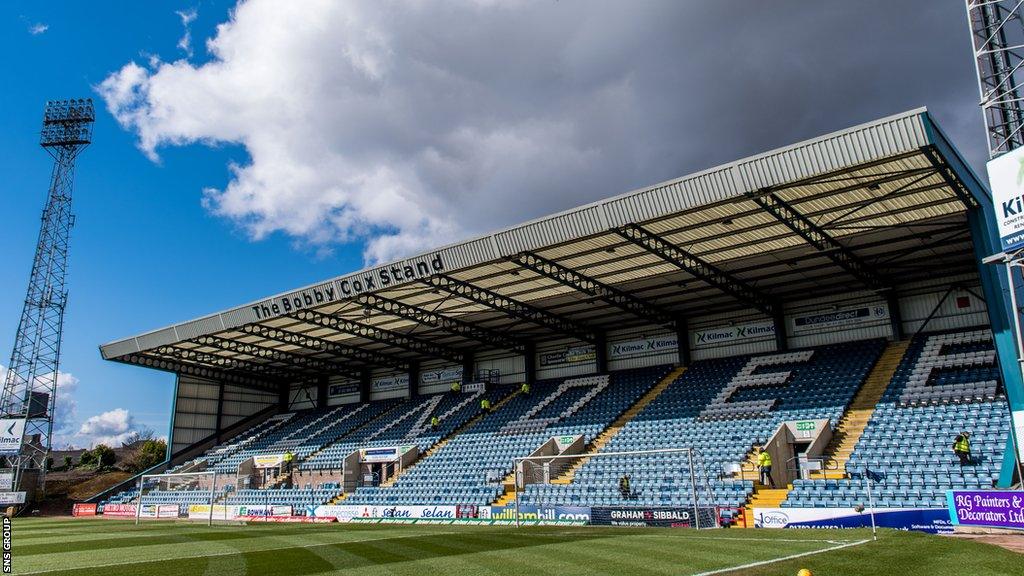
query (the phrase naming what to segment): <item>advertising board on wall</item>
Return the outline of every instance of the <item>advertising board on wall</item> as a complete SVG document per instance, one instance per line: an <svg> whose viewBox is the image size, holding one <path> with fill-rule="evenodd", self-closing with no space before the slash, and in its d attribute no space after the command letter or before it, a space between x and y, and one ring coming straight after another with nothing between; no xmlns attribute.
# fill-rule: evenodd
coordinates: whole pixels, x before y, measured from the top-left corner
<svg viewBox="0 0 1024 576"><path fill-rule="evenodd" d="M992 194L996 221L1002 251L1011 251L1024 247L1024 149L1018 148L988 162L987 167Z"/></svg>
<svg viewBox="0 0 1024 576"><path fill-rule="evenodd" d="M24 433L26 420L23 418L4 418L0 420L0 455L11 455L19 453Z"/></svg>
<svg viewBox="0 0 1024 576"><path fill-rule="evenodd" d="M689 527L693 525L692 518L693 509L682 508L605 507L592 507L590 522L596 525L657 527Z"/></svg>
<svg viewBox="0 0 1024 576"><path fill-rule="evenodd" d="M284 454L272 454L270 455L257 455L253 456L253 465L257 468L273 468L280 467L284 460Z"/></svg>
<svg viewBox="0 0 1024 576"><path fill-rule="evenodd" d="M947 492L947 502L949 518L953 525L1017 529L1024 530L1024 491L963 491L956 490Z"/></svg>
<svg viewBox="0 0 1024 576"><path fill-rule="evenodd" d="M420 383L425 385L436 384L448 384L454 382L461 382L463 374L462 366L452 366L438 370L424 371L420 373Z"/></svg>
<svg viewBox="0 0 1024 576"><path fill-rule="evenodd" d="M13 482L14 472L2 472L0 475L0 491L9 491L13 489Z"/></svg>
<svg viewBox="0 0 1024 576"><path fill-rule="evenodd" d="M871 516L868 510L861 512L848 508L753 508L753 514L755 527L762 528L865 528L871 526ZM940 508L876 508L874 512L875 522L878 527L939 533L952 531L947 510Z"/></svg>
<svg viewBox="0 0 1024 576"><path fill-rule="evenodd" d="M357 518L422 519L455 519L457 515L457 506L432 506L428 505L392 506L346 505L321 505L314 508L311 515L318 517L335 517L340 522L347 522Z"/></svg>
<svg viewBox="0 0 1024 576"><path fill-rule="evenodd" d="M118 517L136 517L136 504L107 504L103 506L101 513L105 516Z"/></svg>
<svg viewBox="0 0 1024 576"><path fill-rule="evenodd" d="M581 346L573 346L554 351L541 353L539 356L539 365L543 367L590 362L596 360L596 348L592 345L583 345Z"/></svg>
<svg viewBox="0 0 1024 576"><path fill-rule="evenodd" d="M360 449L360 461L365 463L392 462L400 458L402 454L412 449L411 445L396 447L384 447Z"/></svg>
<svg viewBox="0 0 1024 576"><path fill-rule="evenodd" d="M775 334L774 322L769 321L748 323L691 331L692 348L703 348L746 341L755 339L774 338Z"/></svg>
<svg viewBox="0 0 1024 576"><path fill-rule="evenodd" d="M328 392L328 396L340 396L344 395L355 394L359 392L359 383L346 383L344 384L335 384L330 386Z"/></svg>
<svg viewBox="0 0 1024 576"><path fill-rule="evenodd" d="M639 356L648 356L663 353L673 352L678 350L678 340L676 335L663 335L665 336L651 337L610 343L609 348L609 359L618 359Z"/></svg>
<svg viewBox="0 0 1024 576"><path fill-rule="evenodd" d="M888 306L882 302L874 304L843 308L827 312L801 315L793 317L794 334L822 328L829 328L867 324L889 319L889 313Z"/></svg>
<svg viewBox="0 0 1024 576"><path fill-rule="evenodd" d="M76 517L87 516L96 516L98 507L96 503L73 503L72 515Z"/></svg>
<svg viewBox="0 0 1024 576"><path fill-rule="evenodd" d="M390 376L374 378L372 381L371 388L373 392L381 392L408 388L409 380L408 374L399 374Z"/></svg>
<svg viewBox="0 0 1024 576"><path fill-rule="evenodd" d="M18 492L0 492L0 505L19 504L24 504L26 500L26 492L20 491Z"/></svg>
<svg viewBox="0 0 1024 576"><path fill-rule="evenodd" d="M212 510L212 519L217 520L234 520L265 516L290 516L293 512L292 506L288 505L224 505L214 504ZM188 518L192 520L208 520L211 516L211 508L209 504L195 504L188 507Z"/></svg>

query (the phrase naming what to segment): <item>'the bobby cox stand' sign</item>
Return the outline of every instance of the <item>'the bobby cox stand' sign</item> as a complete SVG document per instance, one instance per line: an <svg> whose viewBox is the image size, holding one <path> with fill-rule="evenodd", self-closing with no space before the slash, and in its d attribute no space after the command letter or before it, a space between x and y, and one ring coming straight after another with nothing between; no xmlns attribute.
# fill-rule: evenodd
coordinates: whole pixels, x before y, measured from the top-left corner
<svg viewBox="0 0 1024 576"><path fill-rule="evenodd" d="M1024 148L1018 148L990 161L986 166L992 191L996 218L1002 251L1009 251L1024 247Z"/></svg>
<svg viewBox="0 0 1024 576"><path fill-rule="evenodd" d="M955 525L1024 529L1024 491L947 491L947 500L951 521Z"/></svg>

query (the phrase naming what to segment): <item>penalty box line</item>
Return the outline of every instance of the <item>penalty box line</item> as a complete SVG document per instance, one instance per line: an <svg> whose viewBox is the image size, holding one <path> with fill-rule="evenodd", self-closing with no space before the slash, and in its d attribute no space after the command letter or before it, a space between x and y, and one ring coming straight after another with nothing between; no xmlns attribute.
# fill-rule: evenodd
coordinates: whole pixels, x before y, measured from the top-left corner
<svg viewBox="0 0 1024 576"><path fill-rule="evenodd" d="M418 534L412 535L337 541L338 542L315 543L300 545L261 548L254 550L238 550L181 556L124 562L81 566L74 568L61 568L17 573L28 575L53 573L54 572L87 570L99 568L108 568L155 563L159 562L239 555L269 551L296 549L307 549L379 541L396 540L428 536L457 534L461 532L450 531L427 534ZM171 544L189 544L189 542L176 542Z"/></svg>
<svg viewBox="0 0 1024 576"><path fill-rule="evenodd" d="M697 573L692 576L709 576L728 573L790 560L824 553L861 545L870 542L870 538L857 541L841 544L818 550L794 554L772 559L748 563L736 566Z"/></svg>

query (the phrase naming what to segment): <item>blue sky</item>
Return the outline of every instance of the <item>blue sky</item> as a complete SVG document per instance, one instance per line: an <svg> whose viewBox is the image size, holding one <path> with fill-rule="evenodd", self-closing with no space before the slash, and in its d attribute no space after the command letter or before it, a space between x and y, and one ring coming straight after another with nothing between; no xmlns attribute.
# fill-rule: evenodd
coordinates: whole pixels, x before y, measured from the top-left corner
<svg viewBox="0 0 1024 576"><path fill-rule="evenodd" d="M5 281L0 283L0 364L6 364L22 302L51 164L37 142L41 112L47 99L92 96L98 108L93 144L79 161L62 370L76 379L60 400L74 411L62 426L62 441L80 444L115 439L133 426L166 432L174 380L169 374L101 361L97 344L199 316L342 273L925 104L977 168L984 159L984 141L963 6L955 2L840 1L756 3L564 1L504 2L457 0L412 3L311 0L303 1L191 2L5 2L0 5L0 51L5 79L0 94L0 194L4 214L0 246Z"/></svg>

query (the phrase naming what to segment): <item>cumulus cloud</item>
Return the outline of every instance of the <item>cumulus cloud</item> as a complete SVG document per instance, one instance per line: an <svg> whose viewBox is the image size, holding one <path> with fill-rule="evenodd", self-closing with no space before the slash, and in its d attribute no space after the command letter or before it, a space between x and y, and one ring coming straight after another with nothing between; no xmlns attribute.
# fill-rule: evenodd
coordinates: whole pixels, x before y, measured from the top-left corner
<svg viewBox="0 0 1024 576"><path fill-rule="evenodd" d="M54 445L57 439L75 428L77 405L75 395L78 389L79 379L70 373L58 371L56 380L57 389L54 413ZM8 377L8 370L6 366L0 365L0 382L6 382Z"/></svg>
<svg viewBox="0 0 1024 576"><path fill-rule="evenodd" d="M947 129L963 143L965 132L980 159L983 144L963 8L952 3L864 1L741 3L733 0L710 3L577 1L500 2L467 0L392 2L247 0L239 3L207 42L208 61L128 62L96 87L119 124L137 134L141 150L156 161L161 146L242 144L249 159L229 166L229 183L202 190L201 202L211 212L235 223L256 240L282 232L319 251L346 242L362 243L367 264L387 260L448 242L923 104L945 116ZM189 19L183 16L185 46L190 48Z"/></svg>
<svg viewBox="0 0 1024 576"><path fill-rule="evenodd" d="M179 17L184 30L182 36L177 43L177 47L185 53L188 57L192 57L193 53L191 31L191 23L195 21L198 16L198 12L196 8L192 8L187 10L175 11Z"/></svg>
<svg viewBox="0 0 1024 576"><path fill-rule="evenodd" d="M120 407L95 416L90 417L83 422L76 434L77 438L86 442L90 447L99 444L105 444L112 447L119 447L127 437L131 435L135 427L134 421L128 410Z"/></svg>
<svg viewBox="0 0 1024 576"><path fill-rule="evenodd" d="M44 33L48 30L49 26L43 23L36 23L29 26L28 31L31 35L36 36L40 35Z"/></svg>

